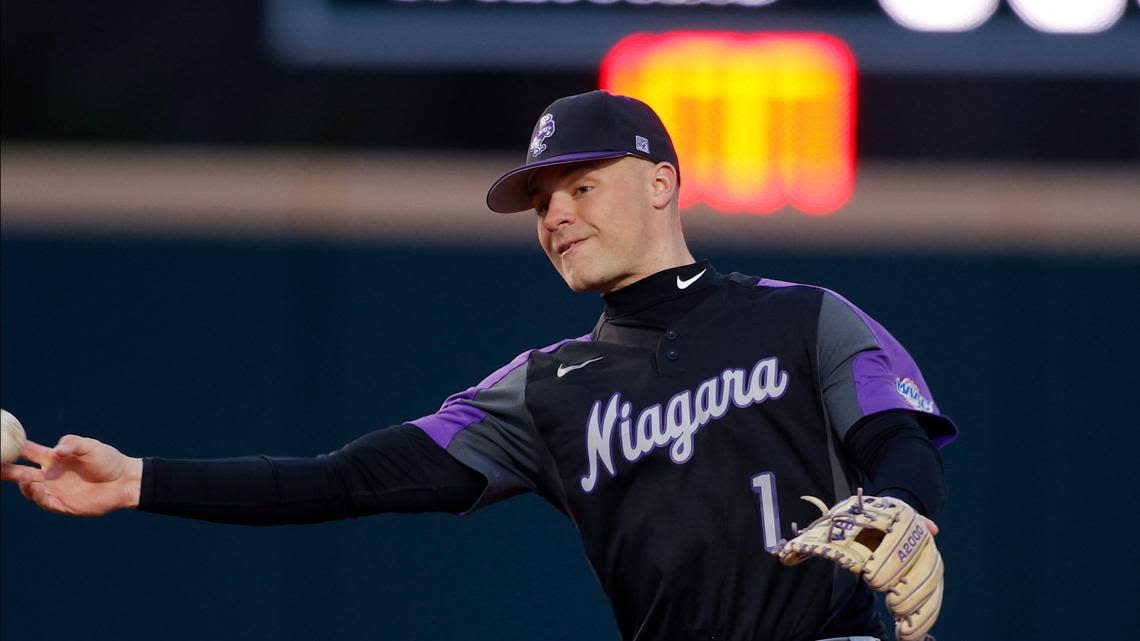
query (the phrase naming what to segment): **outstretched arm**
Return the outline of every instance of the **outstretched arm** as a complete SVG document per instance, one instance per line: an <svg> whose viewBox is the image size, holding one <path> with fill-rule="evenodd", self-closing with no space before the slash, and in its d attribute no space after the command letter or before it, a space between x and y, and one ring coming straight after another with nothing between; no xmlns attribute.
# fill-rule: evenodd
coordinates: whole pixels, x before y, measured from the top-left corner
<svg viewBox="0 0 1140 641"><path fill-rule="evenodd" d="M46 510L81 515L97 515L125 508L224 523L267 525L322 522L385 512L460 512L472 506L487 484L485 478L451 457L414 425L401 425L368 433L334 452L304 459L262 456L205 460L138 459L124 456L112 447L89 438L66 435L54 449L29 443L23 455L41 466L3 465L3 479L18 482L24 495Z"/></svg>
<svg viewBox="0 0 1140 641"><path fill-rule="evenodd" d="M65 434L51 449L29 440L21 451L21 456L40 467L12 463L0 466L0 479L18 483L22 494L45 510L79 516L98 516L115 510L138 507L139 502L143 463L142 459L126 456L113 447L94 439Z"/></svg>
<svg viewBox="0 0 1140 641"><path fill-rule="evenodd" d="M224 523L259 525L315 523L389 512L461 512L471 507L487 484L484 477L453 458L414 425L404 424L377 430L360 437L335 452L305 458L258 456L208 460L145 459L139 510Z"/></svg>

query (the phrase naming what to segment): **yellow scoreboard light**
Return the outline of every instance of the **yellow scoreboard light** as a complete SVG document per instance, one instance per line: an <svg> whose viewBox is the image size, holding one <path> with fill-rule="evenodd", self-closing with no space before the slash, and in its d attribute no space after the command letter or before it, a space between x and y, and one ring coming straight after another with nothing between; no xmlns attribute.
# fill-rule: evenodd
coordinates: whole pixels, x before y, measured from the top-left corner
<svg viewBox="0 0 1140 641"><path fill-rule="evenodd" d="M619 41L607 54L601 66L601 88L638 98L655 108L672 135L682 169L681 207L702 203L721 212L771 213L787 205L814 215L833 213L849 199L854 186L855 59L840 39L824 34L776 33L675 32L662 34L634 34Z"/></svg>

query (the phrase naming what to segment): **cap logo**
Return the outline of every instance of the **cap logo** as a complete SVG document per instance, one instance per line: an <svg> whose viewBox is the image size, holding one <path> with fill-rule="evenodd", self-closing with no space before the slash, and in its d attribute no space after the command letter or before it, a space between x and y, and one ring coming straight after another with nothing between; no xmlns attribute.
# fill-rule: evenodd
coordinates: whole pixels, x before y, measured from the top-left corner
<svg viewBox="0 0 1140 641"><path fill-rule="evenodd" d="M648 140L644 137L640 136L635 136L635 146L638 151L648 154L650 153Z"/></svg>
<svg viewBox="0 0 1140 641"><path fill-rule="evenodd" d="M532 157L538 157L547 147L542 141L552 136L555 131L555 122L552 114L544 114L540 119L537 125L529 147L529 152Z"/></svg>

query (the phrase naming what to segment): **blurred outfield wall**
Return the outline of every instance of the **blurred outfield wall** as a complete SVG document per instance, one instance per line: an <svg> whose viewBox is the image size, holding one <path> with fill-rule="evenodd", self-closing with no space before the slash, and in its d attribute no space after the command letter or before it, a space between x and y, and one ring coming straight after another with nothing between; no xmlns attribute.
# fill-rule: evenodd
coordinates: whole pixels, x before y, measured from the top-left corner
<svg viewBox="0 0 1140 641"><path fill-rule="evenodd" d="M50 443L67 431L96 436L135 456L210 457L251 454L310 455L330 451L367 430L421 416L528 347L541 346L591 328L600 307L596 296L571 294L538 251L524 245L451 246L321 239L197 238L8 230L0 243L2 404L21 418L34 438ZM952 493L939 538L950 569L939 638L977 641L1031 639L1126 638L1140 628L1131 580L1107 563L1087 562L1076 547L1089 531L1103 532L1139 499L1131 455L1140 442L1127 394L1140 350L1134 337L1140 257L1126 253L1109 256L1011 252L756 248L705 243L694 250L720 268L825 285L841 292L884 323L917 357L942 406L964 430L961 439L944 452ZM132 512L86 521L40 513L5 485L1 504L0 636L6 639L618 639L612 616L568 522L535 497L519 498L465 518L440 515L370 517L357 522L261 529L200 523Z"/></svg>

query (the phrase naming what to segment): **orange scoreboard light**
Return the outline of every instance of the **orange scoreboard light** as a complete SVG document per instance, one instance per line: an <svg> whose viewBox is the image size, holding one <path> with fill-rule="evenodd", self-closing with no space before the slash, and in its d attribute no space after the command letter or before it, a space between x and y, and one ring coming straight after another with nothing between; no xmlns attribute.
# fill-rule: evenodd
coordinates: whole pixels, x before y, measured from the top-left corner
<svg viewBox="0 0 1140 641"><path fill-rule="evenodd" d="M606 91L637 97L651 106L661 117L673 138L682 170L680 205L685 208L699 202L721 212L771 213L787 205L813 215L831 214L847 202L854 188L854 135L856 72L854 57L843 41L827 34L776 33L673 32L662 34L635 34L622 39L608 53L602 63L600 85Z"/></svg>

